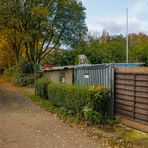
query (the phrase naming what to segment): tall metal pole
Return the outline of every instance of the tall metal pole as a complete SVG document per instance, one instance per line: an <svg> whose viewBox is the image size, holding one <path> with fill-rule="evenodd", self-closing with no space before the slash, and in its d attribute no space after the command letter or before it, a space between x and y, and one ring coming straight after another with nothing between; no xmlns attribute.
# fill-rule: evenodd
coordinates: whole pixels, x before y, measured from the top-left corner
<svg viewBox="0 0 148 148"><path fill-rule="evenodd" d="M128 9L126 9L126 63L128 63Z"/></svg>

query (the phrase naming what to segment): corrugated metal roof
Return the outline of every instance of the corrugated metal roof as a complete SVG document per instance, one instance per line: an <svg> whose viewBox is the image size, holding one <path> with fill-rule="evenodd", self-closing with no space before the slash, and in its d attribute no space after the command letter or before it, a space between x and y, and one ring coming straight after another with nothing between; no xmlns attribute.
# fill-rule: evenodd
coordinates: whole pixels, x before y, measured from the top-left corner
<svg viewBox="0 0 148 148"><path fill-rule="evenodd" d="M60 70L69 69L73 69L75 67L73 66L59 66L57 67L51 67L53 68L48 70L50 71L55 70Z"/></svg>
<svg viewBox="0 0 148 148"><path fill-rule="evenodd" d="M102 68L100 67L105 67L110 65L114 67L139 67L143 65L145 63L113 63L115 64L111 63L106 63L104 64L85 64L75 65L61 66L52 67L51 69L47 70L48 71L60 70L69 69L81 69L85 68L83 69L88 68L100 68L98 67Z"/></svg>
<svg viewBox="0 0 148 148"><path fill-rule="evenodd" d="M63 66L53 67L50 69L46 71L58 70L71 69L84 68L89 67L87 68L92 67L100 67L105 66L110 64L81 64L79 65L75 65Z"/></svg>

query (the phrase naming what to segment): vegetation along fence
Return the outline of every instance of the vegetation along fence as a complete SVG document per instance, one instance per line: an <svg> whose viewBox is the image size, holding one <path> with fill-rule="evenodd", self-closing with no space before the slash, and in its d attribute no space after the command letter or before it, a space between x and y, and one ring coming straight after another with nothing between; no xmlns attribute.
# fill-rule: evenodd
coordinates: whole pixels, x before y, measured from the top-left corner
<svg viewBox="0 0 148 148"><path fill-rule="evenodd" d="M114 112L114 69L112 64L96 64L90 65L92 64L87 64L85 65L80 65L75 67L74 70L74 83L77 84L85 86L94 85L102 85L107 87L110 91L110 116L113 116Z"/></svg>
<svg viewBox="0 0 148 148"><path fill-rule="evenodd" d="M148 68L142 68L138 67L140 68L119 68L115 70L115 111L117 115L122 115L130 118L136 120L148 123Z"/></svg>

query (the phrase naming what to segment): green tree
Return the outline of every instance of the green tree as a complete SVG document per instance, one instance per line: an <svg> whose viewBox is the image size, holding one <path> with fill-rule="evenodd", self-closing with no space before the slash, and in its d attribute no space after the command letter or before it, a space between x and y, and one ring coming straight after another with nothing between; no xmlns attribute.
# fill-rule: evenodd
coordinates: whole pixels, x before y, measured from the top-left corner
<svg viewBox="0 0 148 148"><path fill-rule="evenodd" d="M0 0L0 29L8 29L13 31L11 33L15 32L19 35L23 37L22 43L24 44L26 55L28 60L33 62L38 63L45 57L54 49L55 49L61 45L68 46L72 45L74 41L75 42L82 38L85 34L87 30L85 22L85 16L84 9L81 2L77 0L68 0L70 1L64 0L24 0L26 1L18 0Z"/></svg>

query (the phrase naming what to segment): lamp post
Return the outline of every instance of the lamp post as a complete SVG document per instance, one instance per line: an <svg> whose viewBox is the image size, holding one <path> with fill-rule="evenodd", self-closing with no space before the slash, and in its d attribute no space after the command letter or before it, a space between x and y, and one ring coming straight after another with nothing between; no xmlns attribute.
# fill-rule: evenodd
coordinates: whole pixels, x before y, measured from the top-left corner
<svg viewBox="0 0 148 148"><path fill-rule="evenodd" d="M126 63L128 63L128 9L126 9Z"/></svg>

